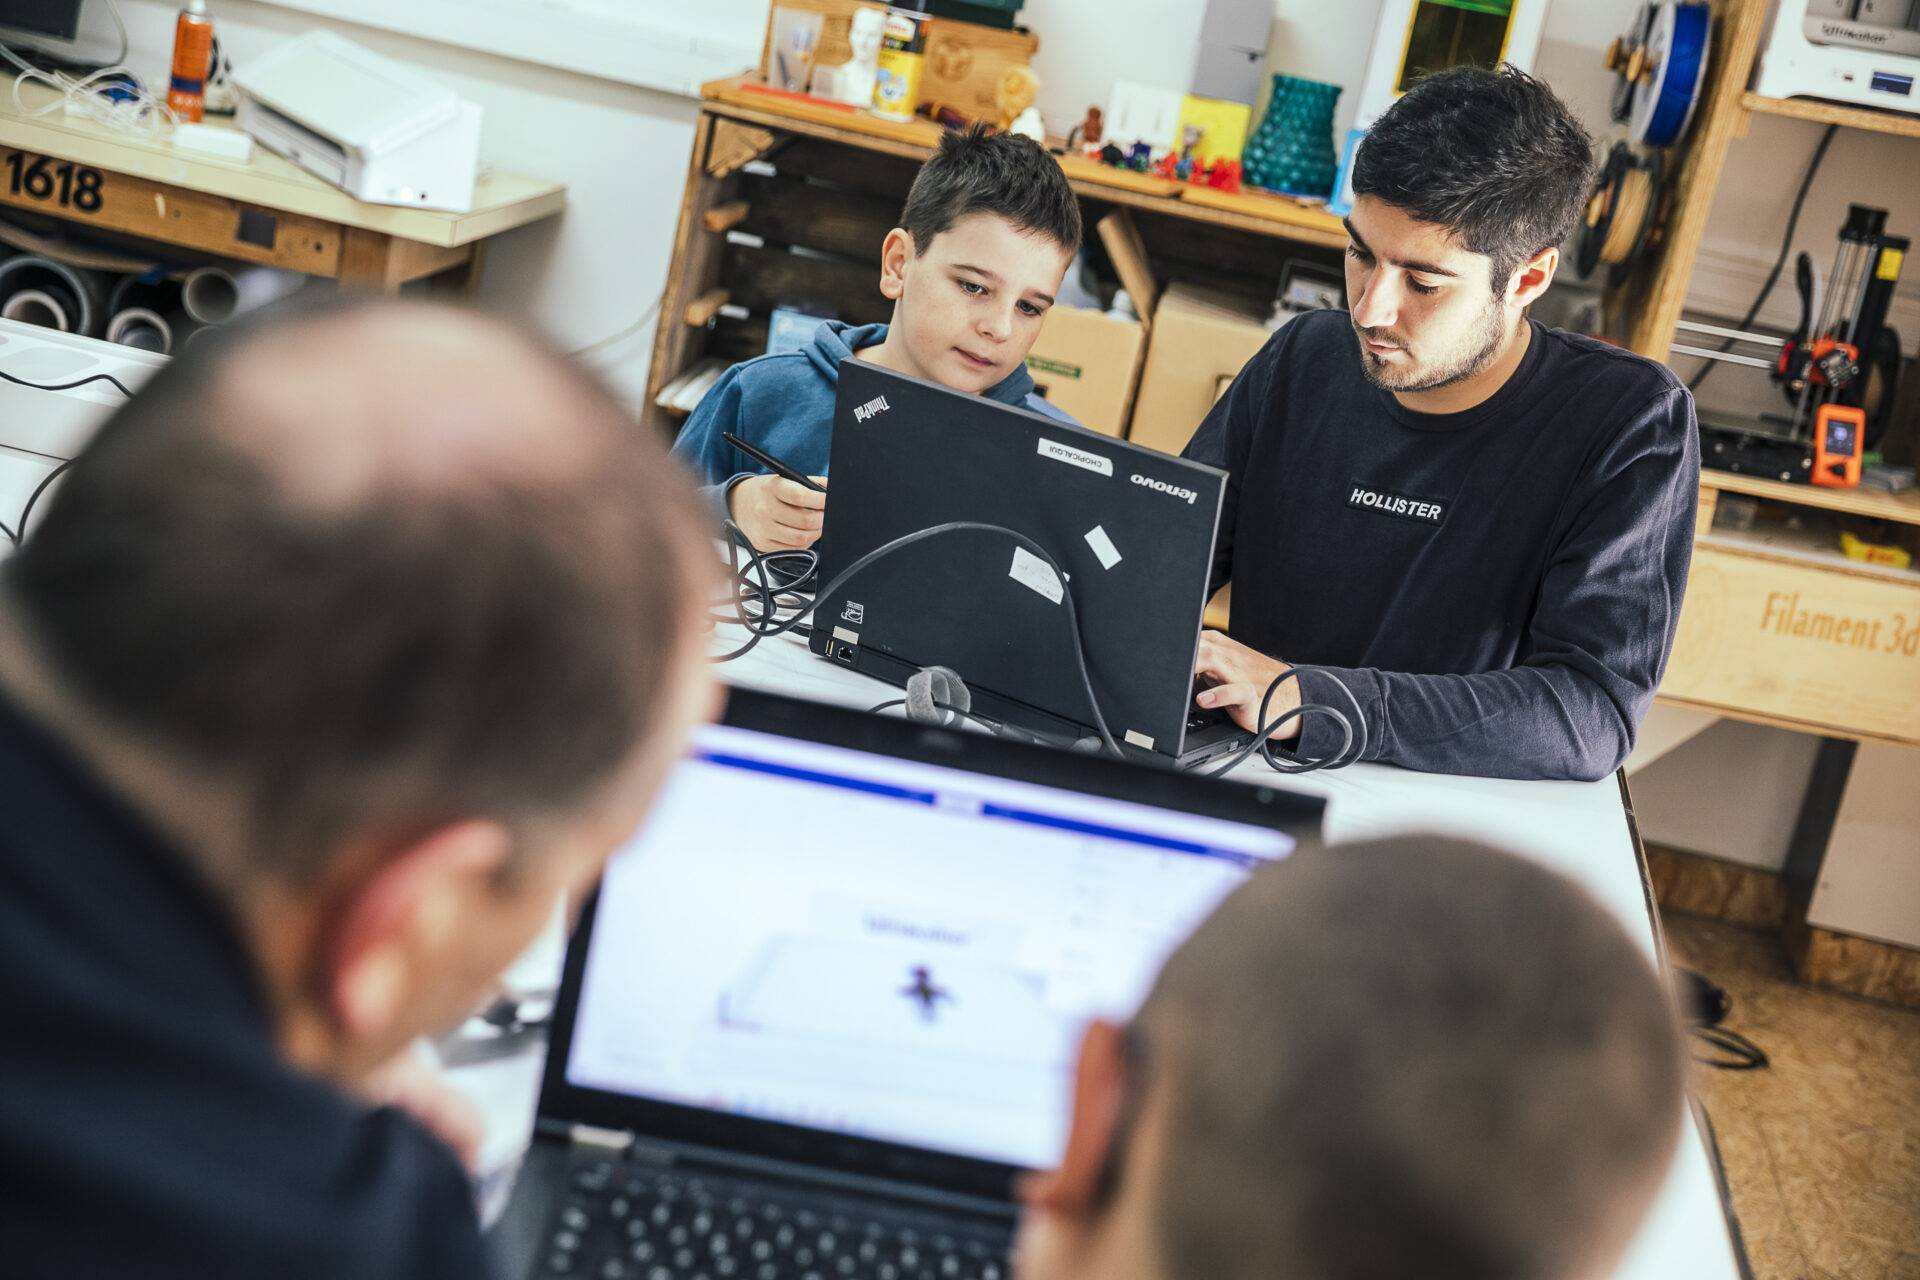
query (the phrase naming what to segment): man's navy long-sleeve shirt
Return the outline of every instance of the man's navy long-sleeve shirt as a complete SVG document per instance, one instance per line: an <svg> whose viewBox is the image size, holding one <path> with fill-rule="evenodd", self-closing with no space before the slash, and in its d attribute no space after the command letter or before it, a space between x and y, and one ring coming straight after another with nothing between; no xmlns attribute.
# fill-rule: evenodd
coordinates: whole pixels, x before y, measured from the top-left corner
<svg viewBox="0 0 1920 1280"><path fill-rule="evenodd" d="M1264 654L1313 669L1299 677L1304 701L1348 709L1336 681L1358 700L1369 734L1363 758L1429 771L1522 778L1600 778L1624 762L1665 667L1688 574L1700 463L1691 396L1665 367L1596 341L1534 324L1524 361L1501 389L1476 408L1448 416L1411 412L1366 379L1347 312L1320 312L1290 322L1248 363L1199 429L1184 455L1229 472L1213 577L1234 584L1230 635ZM1330 755L1341 745L1337 725L1308 716L1296 748L1307 757Z"/></svg>
<svg viewBox="0 0 1920 1280"><path fill-rule="evenodd" d="M279 1050L268 996L233 916L192 873L186 860L104 787L64 746L0 699L0 1276L25 1280L480 1280L490 1274L468 1181L453 1153L411 1118L390 1108L371 1109L285 1063Z"/></svg>

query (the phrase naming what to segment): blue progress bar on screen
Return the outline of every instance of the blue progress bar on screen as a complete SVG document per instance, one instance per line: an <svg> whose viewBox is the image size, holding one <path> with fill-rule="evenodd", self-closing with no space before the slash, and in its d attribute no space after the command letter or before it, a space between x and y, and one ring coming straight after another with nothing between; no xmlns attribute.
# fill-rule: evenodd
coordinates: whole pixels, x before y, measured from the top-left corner
<svg viewBox="0 0 1920 1280"><path fill-rule="evenodd" d="M982 809L983 815L1105 839L1141 845L1196 856L1219 858L1249 868L1260 865L1261 859L1238 851L1223 849L1201 843L1028 810L986 804Z"/></svg>
<svg viewBox="0 0 1920 1280"><path fill-rule="evenodd" d="M931 806L937 802L936 793L792 766L746 757L717 752L695 752L695 758L722 766L728 767Z"/></svg>
<svg viewBox="0 0 1920 1280"><path fill-rule="evenodd" d="M1009 821L1189 855L1216 858L1250 869L1263 863L1258 856L1173 837L1003 805L983 804L978 811L984 817ZM695 753L696 759L726 767L928 806L938 805L938 793L720 752L702 751Z"/></svg>

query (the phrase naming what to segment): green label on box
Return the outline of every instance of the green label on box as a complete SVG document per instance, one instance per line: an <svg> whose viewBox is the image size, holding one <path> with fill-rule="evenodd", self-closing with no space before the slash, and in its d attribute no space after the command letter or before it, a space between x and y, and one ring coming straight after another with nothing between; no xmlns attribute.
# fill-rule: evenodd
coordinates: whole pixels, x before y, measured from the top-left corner
<svg viewBox="0 0 1920 1280"><path fill-rule="evenodd" d="M1026 361L1028 368L1036 372L1047 373L1075 380L1081 379L1084 372L1083 367L1050 360L1042 357L1029 356Z"/></svg>

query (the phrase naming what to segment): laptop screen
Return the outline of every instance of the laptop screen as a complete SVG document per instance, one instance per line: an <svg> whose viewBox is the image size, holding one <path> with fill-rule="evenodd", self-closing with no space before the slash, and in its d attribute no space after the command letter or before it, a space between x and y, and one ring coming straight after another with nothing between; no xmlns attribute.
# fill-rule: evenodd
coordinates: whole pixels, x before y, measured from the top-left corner
<svg viewBox="0 0 1920 1280"><path fill-rule="evenodd" d="M667 785L645 830L608 865L597 903L565 1071L569 1085L1017 1166L1045 1167L1061 1154L1077 1035L1089 1017L1129 1017L1172 948L1258 863L1286 855L1294 841L1280 830L741 728L708 727Z"/></svg>

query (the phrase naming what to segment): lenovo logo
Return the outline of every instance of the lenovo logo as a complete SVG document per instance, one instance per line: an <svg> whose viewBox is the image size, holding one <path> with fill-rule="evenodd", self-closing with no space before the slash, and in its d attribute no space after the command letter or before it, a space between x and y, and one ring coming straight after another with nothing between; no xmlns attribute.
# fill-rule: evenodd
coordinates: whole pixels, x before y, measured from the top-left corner
<svg viewBox="0 0 1920 1280"><path fill-rule="evenodd" d="M1198 493L1192 490L1175 486L1159 480L1136 473L1130 477L1132 483L1155 490L1193 505L1197 501Z"/></svg>

